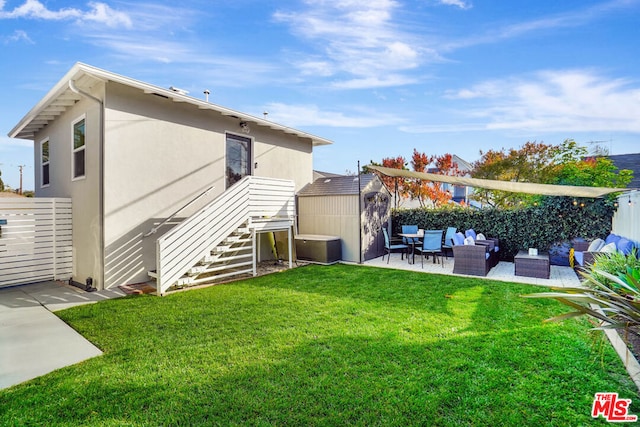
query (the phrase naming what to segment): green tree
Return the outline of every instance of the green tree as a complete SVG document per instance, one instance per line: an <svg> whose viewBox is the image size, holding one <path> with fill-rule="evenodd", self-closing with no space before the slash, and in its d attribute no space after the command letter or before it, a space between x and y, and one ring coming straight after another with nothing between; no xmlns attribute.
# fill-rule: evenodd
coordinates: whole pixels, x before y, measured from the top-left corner
<svg viewBox="0 0 640 427"><path fill-rule="evenodd" d="M626 187L633 178L633 173L629 170L618 170L609 158L588 156L588 150L570 138L557 145L550 145L528 141L521 149L481 152L482 158L474 164L473 177L506 181L585 186L610 187ZM496 207L508 207L518 205L529 205L546 201L549 197L525 194L476 189L475 199Z"/></svg>
<svg viewBox="0 0 640 427"><path fill-rule="evenodd" d="M490 150L486 152L480 151L481 158L473 164L472 176L475 178L516 182L530 182L537 183L544 182L544 177L548 175L554 159L558 156L561 147L535 142L528 142L518 149L513 149ZM476 188L473 198L485 204L496 207L508 207L523 203L530 204L535 202L535 195L515 193Z"/></svg>

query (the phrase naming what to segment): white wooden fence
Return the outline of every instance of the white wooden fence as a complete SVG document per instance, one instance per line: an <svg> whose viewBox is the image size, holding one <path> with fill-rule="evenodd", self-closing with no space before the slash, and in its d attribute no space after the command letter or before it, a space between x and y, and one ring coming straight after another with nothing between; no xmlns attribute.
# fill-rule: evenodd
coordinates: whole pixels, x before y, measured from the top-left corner
<svg viewBox="0 0 640 427"><path fill-rule="evenodd" d="M640 243L640 191L636 190L620 195L617 200L618 202L618 208L613 218L613 224L612 231L617 234L632 240L637 243Z"/></svg>
<svg viewBox="0 0 640 427"><path fill-rule="evenodd" d="M71 199L57 198L0 198L0 287L57 279L67 279L71 277L73 268L72 243L72 209Z"/></svg>

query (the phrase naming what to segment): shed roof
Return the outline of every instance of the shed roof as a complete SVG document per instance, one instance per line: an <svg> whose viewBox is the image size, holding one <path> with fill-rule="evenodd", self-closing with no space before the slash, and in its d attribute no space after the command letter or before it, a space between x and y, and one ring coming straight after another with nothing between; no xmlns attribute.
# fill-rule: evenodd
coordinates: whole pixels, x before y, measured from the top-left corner
<svg viewBox="0 0 640 427"><path fill-rule="evenodd" d="M20 121L7 135L14 138L33 140L37 132L54 120L81 99L81 96L71 89L70 84L89 92L97 83L111 81L142 90L146 94L159 95L179 103L188 103L204 110L211 110L253 125L266 127L302 138L310 140L314 146L333 144L332 141L260 118L236 111L202 100L187 95L183 92L159 87L78 62L67 73Z"/></svg>
<svg viewBox="0 0 640 427"><path fill-rule="evenodd" d="M299 191L298 196L317 196L340 195L358 195L358 176L334 176L332 177L325 177L316 179L313 183L308 184ZM360 187L362 191L366 191L370 188L374 187L376 183L379 183L381 188L385 187L375 174L367 174L365 175L360 175Z"/></svg>

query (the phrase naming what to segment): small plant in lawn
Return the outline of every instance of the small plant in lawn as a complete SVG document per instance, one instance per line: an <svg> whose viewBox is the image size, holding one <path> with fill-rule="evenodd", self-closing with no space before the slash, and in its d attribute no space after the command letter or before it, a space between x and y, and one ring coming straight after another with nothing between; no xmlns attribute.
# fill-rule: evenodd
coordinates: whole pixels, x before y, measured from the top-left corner
<svg viewBox="0 0 640 427"><path fill-rule="evenodd" d="M622 279L627 285L634 286L637 292L638 288L633 281L628 280L628 277L635 277L636 284L640 276L640 260L637 255L637 250L634 248L632 252L626 255L618 252L607 254L599 254L595 255L594 265L591 268L591 272L599 281L612 286L615 290L619 289L617 283L611 281L605 276L598 274L599 271L607 272Z"/></svg>

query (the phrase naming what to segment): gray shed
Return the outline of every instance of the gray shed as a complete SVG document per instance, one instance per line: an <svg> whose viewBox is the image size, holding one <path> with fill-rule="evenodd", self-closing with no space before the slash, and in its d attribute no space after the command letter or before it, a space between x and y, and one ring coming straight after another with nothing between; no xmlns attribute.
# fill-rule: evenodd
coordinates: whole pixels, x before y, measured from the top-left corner
<svg viewBox="0 0 640 427"><path fill-rule="evenodd" d="M359 262L382 256L384 251L384 239L381 228L388 222L391 206L391 193L375 174L355 176L335 176L319 178L301 189L298 194L298 233L303 234L332 235L341 237L342 260L350 262ZM358 180L360 180L360 192L358 186Z"/></svg>

